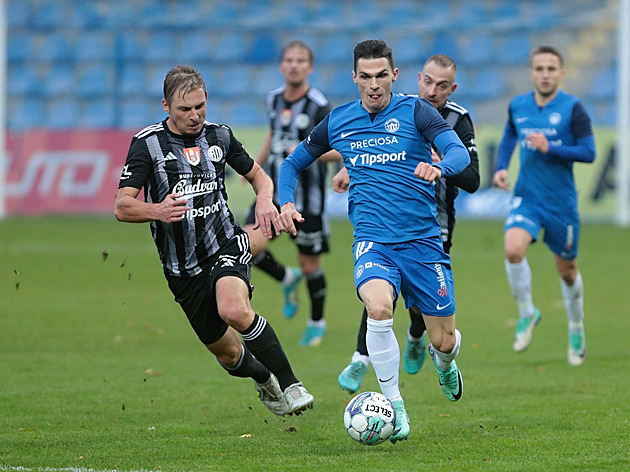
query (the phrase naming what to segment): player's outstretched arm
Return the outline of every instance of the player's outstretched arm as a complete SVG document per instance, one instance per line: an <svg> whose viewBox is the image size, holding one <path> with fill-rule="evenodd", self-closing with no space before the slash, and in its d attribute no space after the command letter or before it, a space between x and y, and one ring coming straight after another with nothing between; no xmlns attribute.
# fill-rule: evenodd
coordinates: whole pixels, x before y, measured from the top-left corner
<svg viewBox="0 0 630 472"><path fill-rule="evenodd" d="M268 238L272 238L274 234L277 235L281 232L275 224L278 216L278 212L273 202L273 195L274 187L271 179L257 163L254 163L253 168L244 176L251 184L257 196L255 208L255 219L254 230L260 228L264 236Z"/></svg>

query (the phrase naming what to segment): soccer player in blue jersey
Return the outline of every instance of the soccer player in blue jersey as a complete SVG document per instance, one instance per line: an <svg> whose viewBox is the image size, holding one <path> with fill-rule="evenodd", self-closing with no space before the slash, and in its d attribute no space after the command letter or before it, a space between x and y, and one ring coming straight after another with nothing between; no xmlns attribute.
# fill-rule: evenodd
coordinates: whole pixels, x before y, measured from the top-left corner
<svg viewBox="0 0 630 472"><path fill-rule="evenodd" d="M455 223L455 201L460 188L473 194L478 188L480 183L478 157L475 141L475 132L471 116L465 108L450 100L450 96L457 89L456 76L457 66L451 58L442 54L434 54L424 63L422 71L418 75L419 96L425 98L431 102L467 147L471 162L465 170L451 178L435 181L435 194L438 206L438 219L441 229L441 237L445 252L450 253ZM367 372L370 360L366 346L367 314L364 308L357 338L356 349L352 356L351 361L338 376L338 383L343 390L353 393L359 390L362 380ZM406 372L413 375L419 372L425 361L427 350L427 335L422 315L412 307L409 311L411 320L403 353L403 365ZM349 179L347 171L344 166L333 178L333 189L338 192L344 192L348 189ZM433 162L438 162L442 158L432 149Z"/></svg>
<svg viewBox="0 0 630 472"><path fill-rule="evenodd" d="M398 76L391 49L381 40L367 40L355 45L353 79L359 87L360 99L335 108L290 155L281 166L279 181L281 212L277 221L279 229L295 234L294 222L303 221L293 202L298 175L320 155L332 149L339 151L350 176L348 216L354 227L354 276L356 289L368 312L367 348L382 392L393 403L397 416L392 442L406 439L410 433L409 420L399 388L400 349L393 330L394 302L401 293L407 308L414 307L423 314L431 343L430 350L443 392L452 401L459 400L463 390L462 377L455 361L461 345L461 336L455 325L455 300L450 258L443 250L437 214L434 183L438 178L456 175L471 162L466 148L430 102L419 97L391 94L392 85ZM433 164L431 153L432 143L444 157L442 161Z"/></svg>
<svg viewBox="0 0 630 472"><path fill-rule="evenodd" d="M583 282L577 263L580 228L576 188L573 175L573 162L593 162L596 156L595 142L589 116L579 99L560 90L559 86L565 74L562 54L551 46L538 46L530 53L530 76L535 90L513 98L509 106L509 116L499 148L496 169L492 184L508 190L508 168L515 145L520 147L520 167L510 211L504 225L505 265L508 281L519 310L519 317L513 347L516 352L522 352L530 346L534 327L541 321L541 311L534 305L532 293L532 276L526 255L528 247L538 239L539 232L544 228L544 241L553 253L567 313L569 338L568 361L571 365L581 365L585 360L586 344L583 320L584 316L583 302L584 294Z"/></svg>

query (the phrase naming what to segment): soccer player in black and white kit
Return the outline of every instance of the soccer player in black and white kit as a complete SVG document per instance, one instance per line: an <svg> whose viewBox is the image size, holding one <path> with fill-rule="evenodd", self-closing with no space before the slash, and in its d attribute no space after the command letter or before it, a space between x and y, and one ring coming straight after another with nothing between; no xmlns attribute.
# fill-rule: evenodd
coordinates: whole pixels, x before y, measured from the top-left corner
<svg viewBox="0 0 630 472"><path fill-rule="evenodd" d="M266 319L254 312L250 304L252 289L250 282L252 258L246 234L235 221L227 203L225 183L225 169L226 163L249 181L256 193L256 224L267 238L278 232L272 225L279 214L272 201L273 184L270 178L246 152L229 127L206 121L207 94L205 81L199 71L189 66L177 66L169 71L165 78L162 105L168 116L164 121L148 126L133 137L119 183L114 212L120 222L149 223L169 287L198 337L231 376L253 378L260 399L269 410L278 415L297 414L313 406L313 397L296 378L283 349L273 329ZM144 187L144 202L136 198Z"/></svg>
<svg viewBox="0 0 630 472"><path fill-rule="evenodd" d="M435 183L435 191L438 208L438 219L441 229L441 235L444 251L450 253L455 222L455 200L460 188L470 193L474 192L479 188L480 182L478 160L473 123L467 110L447 98L457 89L456 76L456 63L449 57L439 53L430 57L423 66L423 71L418 74L419 84L419 95L432 103L459 137L468 150L471 162L460 174L444 179L438 179ZM360 387L370 361L366 344L367 314L364 310L357 338L357 345L351 361L338 377L339 386L350 393L356 392ZM426 328L420 312L409 309L411 321L407 334L407 339L403 357L404 370L410 374L416 374L421 368L426 357ZM347 171L343 168L333 179L334 189L339 192L345 192L349 184ZM442 159L433 149L433 161L436 162Z"/></svg>
<svg viewBox="0 0 630 472"><path fill-rule="evenodd" d="M245 227L249 237L253 256L253 264L280 282L284 293L284 305L283 310L285 317L292 318L298 310L296 288L303 275L306 279L311 303L311 315L299 344L306 346L316 346L320 344L326 330L324 307L326 292L326 281L320 255L329 252L329 228L325 210L325 195L327 184L327 161L342 159L335 150L319 158L317 163L311 166L300 175L297 188L296 205L305 217L305 221L297 226L298 234L292 237L297 247L300 268L286 266L277 261L267 246L269 239L254 227L255 219L255 206L251 208ZM292 40L281 51L279 69L285 80L284 85L270 92L267 97L267 108L270 120L270 129L255 161L265 168L276 185L280 165L291 152L330 111L329 102L321 92L309 85L308 78L313 70L313 52L307 44L299 40ZM277 188L274 195L274 204L279 205Z"/></svg>

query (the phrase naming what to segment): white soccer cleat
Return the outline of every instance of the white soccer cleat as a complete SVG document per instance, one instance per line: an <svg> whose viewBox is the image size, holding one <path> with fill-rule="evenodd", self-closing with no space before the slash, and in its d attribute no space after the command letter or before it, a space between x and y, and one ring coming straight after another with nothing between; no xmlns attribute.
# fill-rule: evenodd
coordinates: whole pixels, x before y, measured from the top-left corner
<svg viewBox="0 0 630 472"><path fill-rule="evenodd" d="M287 413L290 415L294 414L299 415L305 410L313 408L314 397L304 388L301 382L299 382L291 385L284 390L284 396L288 405Z"/></svg>
<svg viewBox="0 0 630 472"><path fill-rule="evenodd" d="M263 384L254 381L255 387L259 394L259 398L264 405L273 413L277 415L282 416L288 413L288 404L276 378L271 374L269 380Z"/></svg>

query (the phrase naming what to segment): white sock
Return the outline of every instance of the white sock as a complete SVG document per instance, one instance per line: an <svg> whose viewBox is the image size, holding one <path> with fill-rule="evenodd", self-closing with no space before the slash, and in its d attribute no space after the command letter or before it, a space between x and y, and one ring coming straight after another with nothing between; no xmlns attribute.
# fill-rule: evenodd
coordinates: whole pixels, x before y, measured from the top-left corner
<svg viewBox="0 0 630 472"><path fill-rule="evenodd" d="M315 320L310 319L308 320L307 321L307 326L311 326L320 327L326 328L326 321L325 319Z"/></svg>
<svg viewBox="0 0 630 472"><path fill-rule="evenodd" d="M574 332L578 332L583 329L584 307L583 308L584 296L583 280L579 270L576 279L573 285L569 286L562 278L560 279L562 292L568 319L570 331Z"/></svg>
<svg viewBox="0 0 630 472"><path fill-rule="evenodd" d="M439 351L434 348L433 350L436 360L436 365L440 370L445 371L449 368L452 362L458 355L460 350L461 344L461 334L459 330L455 329L455 345L451 352L447 353Z"/></svg>
<svg viewBox="0 0 630 472"><path fill-rule="evenodd" d="M383 395L391 401L394 401L402 399L399 388L399 375L400 349L395 335L393 329L393 319L385 320L374 320L368 317L367 326L366 342L370 359L378 380Z"/></svg>
<svg viewBox="0 0 630 472"><path fill-rule="evenodd" d="M285 267L285 274L282 283L284 286L289 285L294 282L295 277L293 272L289 266Z"/></svg>
<svg viewBox="0 0 630 472"><path fill-rule="evenodd" d="M532 296L532 276L530 267L526 257L521 262L515 263L509 263L507 259L505 261L505 268L509 284L513 295L516 300L520 317L528 318L534 316L534 306Z"/></svg>
<svg viewBox="0 0 630 472"><path fill-rule="evenodd" d="M358 351L354 351L351 361L352 362L362 362L364 365L369 366L370 362L370 357L365 355L360 354Z"/></svg>

